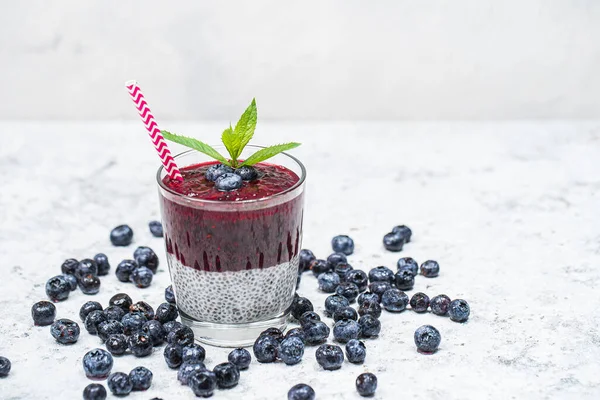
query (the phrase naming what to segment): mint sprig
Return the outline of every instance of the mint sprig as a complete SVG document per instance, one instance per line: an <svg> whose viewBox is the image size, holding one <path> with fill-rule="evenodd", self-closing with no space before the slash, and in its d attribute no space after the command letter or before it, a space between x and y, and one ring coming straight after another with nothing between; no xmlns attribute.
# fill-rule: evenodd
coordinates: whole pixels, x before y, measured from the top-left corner
<svg viewBox="0 0 600 400"><path fill-rule="evenodd" d="M230 159L227 159L211 146L199 140L174 134L164 130L161 132L164 138L191 148L203 153L233 168L237 168L243 166L251 166L268 159L282 152L298 147L301 144L295 142L280 144L264 148L251 155L245 160L241 162L238 159L243 150L253 137L257 121L257 109L255 99L253 99L251 103L241 116L234 129L230 124L229 128L225 129L221 135L221 139L228 152Z"/></svg>

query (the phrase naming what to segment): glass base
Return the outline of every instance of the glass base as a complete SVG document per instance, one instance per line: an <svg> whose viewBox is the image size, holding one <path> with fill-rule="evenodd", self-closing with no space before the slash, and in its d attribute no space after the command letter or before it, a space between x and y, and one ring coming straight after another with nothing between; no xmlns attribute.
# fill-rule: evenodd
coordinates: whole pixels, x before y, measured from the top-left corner
<svg viewBox="0 0 600 400"><path fill-rule="evenodd" d="M249 323L233 324L223 324L197 321L184 313L180 311L181 322L192 329L196 340L203 343L219 347L229 347L234 348L252 346L262 331L272 327L285 331L288 321L289 312L268 320Z"/></svg>

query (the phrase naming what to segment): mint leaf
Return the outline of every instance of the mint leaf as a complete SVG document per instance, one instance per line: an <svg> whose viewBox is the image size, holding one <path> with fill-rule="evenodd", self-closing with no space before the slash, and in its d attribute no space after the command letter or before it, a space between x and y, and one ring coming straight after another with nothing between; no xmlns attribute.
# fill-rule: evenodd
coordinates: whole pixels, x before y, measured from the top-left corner
<svg viewBox="0 0 600 400"><path fill-rule="evenodd" d="M219 161L224 164L231 166L231 163L222 156L219 152L209 145L202 142L196 139L191 138L177 135L164 130L162 130L161 133L165 139L169 140L173 142L178 143L196 150L205 154Z"/></svg>
<svg viewBox="0 0 600 400"><path fill-rule="evenodd" d="M244 112L235 126L234 133L236 137L236 144L237 144L235 157L232 156L233 160L237 161L237 159L245 147L252 138L256 127L257 119L257 108L255 99L253 98L252 102Z"/></svg>
<svg viewBox="0 0 600 400"><path fill-rule="evenodd" d="M230 156L232 161L237 159L238 155L237 149L239 144L235 134L230 124L230 127L224 130L221 137L222 141L226 148Z"/></svg>
<svg viewBox="0 0 600 400"><path fill-rule="evenodd" d="M251 166L268 159L280 153L300 146L300 143L293 142L271 146L260 150L253 154L244 161L240 166Z"/></svg>

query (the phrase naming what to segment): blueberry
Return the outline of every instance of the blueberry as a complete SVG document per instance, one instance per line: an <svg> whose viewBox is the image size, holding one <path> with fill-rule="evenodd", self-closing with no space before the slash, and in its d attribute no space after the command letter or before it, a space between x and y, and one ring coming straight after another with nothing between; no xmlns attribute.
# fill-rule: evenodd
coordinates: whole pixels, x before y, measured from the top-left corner
<svg viewBox="0 0 600 400"><path fill-rule="evenodd" d="M69 284L71 292L77 289L78 285L78 281L75 275L67 274L62 274L62 275Z"/></svg>
<svg viewBox="0 0 600 400"><path fill-rule="evenodd" d="M62 275L58 275L48 280L45 286L45 290L48 297L54 302L62 301L68 298L71 290L69 282Z"/></svg>
<svg viewBox="0 0 600 400"><path fill-rule="evenodd" d="M105 400L107 396L107 392L104 386L100 384L94 383L85 387L83 393L83 400Z"/></svg>
<svg viewBox="0 0 600 400"><path fill-rule="evenodd" d="M415 276L409 268L405 268L399 270L395 275L395 283L397 288L401 290L411 290L414 286Z"/></svg>
<svg viewBox="0 0 600 400"><path fill-rule="evenodd" d="M86 352L82 360L83 368L87 377L91 379L105 379L110 373L113 366L113 358L111 354L105 350L98 348Z"/></svg>
<svg viewBox="0 0 600 400"><path fill-rule="evenodd" d="M368 283L368 277L365 272L361 270L354 269L347 272L345 276L344 281L354 283L358 288L360 292L364 292L366 290Z"/></svg>
<svg viewBox="0 0 600 400"><path fill-rule="evenodd" d="M165 361L170 368L179 368L183 361L182 358L182 350L183 350L182 346L175 344L168 344L165 348L163 354Z"/></svg>
<svg viewBox="0 0 600 400"><path fill-rule="evenodd" d="M167 335L171 332L183 327L183 324L177 321L170 321L164 324L163 325L163 326L167 333Z"/></svg>
<svg viewBox="0 0 600 400"><path fill-rule="evenodd" d="M165 323L174 320L178 317L179 314L176 306L172 304L168 303L163 303L159 305L156 311L155 318L158 322Z"/></svg>
<svg viewBox="0 0 600 400"><path fill-rule="evenodd" d="M107 321L121 321L121 320L125 314L125 311L121 308L115 305L114 305L107 307L103 312L106 317Z"/></svg>
<svg viewBox="0 0 600 400"><path fill-rule="evenodd" d="M124 293L119 293L113 296L112 296L110 300L109 301L109 306L117 306L124 310L122 311L129 312L130 307L133 303L131 297L128 295ZM124 282L128 282L129 280L128 279Z"/></svg>
<svg viewBox="0 0 600 400"><path fill-rule="evenodd" d="M400 258L397 262L397 270L399 271L406 268L410 270L415 276L418 274L419 265L418 264L413 258L409 257L402 257L404 258Z"/></svg>
<svg viewBox="0 0 600 400"><path fill-rule="evenodd" d="M119 356L124 354L128 348L128 339L126 335L122 334L111 334L107 339L105 343L106 349L113 355Z"/></svg>
<svg viewBox="0 0 600 400"><path fill-rule="evenodd" d="M347 307L350 303L347 298L338 294L334 294L327 297L325 301L325 314L331 318L335 312L340 308Z"/></svg>
<svg viewBox="0 0 600 400"><path fill-rule="evenodd" d="M194 343L194 333L190 327L183 325L175 329L174 329L167 334L167 343L173 343L181 345L183 347L191 345Z"/></svg>
<svg viewBox="0 0 600 400"><path fill-rule="evenodd" d="M57 319L51 326L50 330L52 335L58 343L65 344L71 344L76 343L78 339L80 334L80 329L79 325L75 322L71 320L67 319Z"/></svg>
<svg viewBox="0 0 600 400"><path fill-rule="evenodd" d="M158 346L162 344L166 338L167 333L163 326L159 321L155 320L151 320L144 323L140 330L145 333L149 336L154 346Z"/></svg>
<svg viewBox="0 0 600 400"><path fill-rule="evenodd" d="M394 275L393 271L388 268L384 266L379 266L370 270L368 276L370 282L384 282L393 283L394 279Z"/></svg>
<svg viewBox="0 0 600 400"><path fill-rule="evenodd" d="M327 260L326 260L328 268L333 271L337 265L340 264L346 264L347 262L347 258L345 254L336 252L328 256Z"/></svg>
<svg viewBox="0 0 600 400"><path fill-rule="evenodd" d="M238 348L231 351L228 356L228 361L233 364L237 366L239 370L244 370L248 368L251 362L251 355L248 350L242 348Z"/></svg>
<svg viewBox="0 0 600 400"><path fill-rule="evenodd" d="M153 273L149 268L145 267L139 267L134 269L130 276L130 281L135 284L139 288L146 288L150 286L153 278Z"/></svg>
<svg viewBox="0 0 600 400"><path fill-rule="evenodd" d="M327 344L323 344L317 348L316 353L316 359L319 364L323 369L328 370L336 370L340 368L343 362L344 358L344 354L342 350L339 346L335 345Z"/></svg>
<svg viewBox="0 0 600 400"><path fill-rule="evenodd" d="M353 308L349 306L341 308L340 308L334 312L333 317L334 322L337 322L341 320L346 319L357 320L358 316L357 311Z"/></svg>
<svg viewBox="0 0 600 400"><path fill-rule="evenodd" d="M441 341L441 336L438 330L432 326L428 325L424 325L415 330L414 338L415 344L419 352L426 353L431 353L435 352L438 348Z"/></svg>
<svg viewBox="0 0 600 400"><path fill-rule="evenodd" d="M98 327L100 323L107 321L107 318L103 311L99 310L92 310L86 317L84 322L84 326L88 333L95 336L98 332Z"/></svg>
<svg viewBox="0 0 600 400"><path fill-rule="evenodd" d="M297 291L300 286L302 276L300 272L299 272L297 276L296 284L295 288Z"/></svg>
<svg viewBox="0 0 600 400"><path fill-rule="evenodd" d="M402 250L404 243L404 239L401 235L391 232L386 234L383 238L383 244L385 248L389 251L398 252Z"/></svg>
<svg viewBox="0 0 600 400"><path fill-rule="evenodd" d="M100 276L108 275L110 268L110 264L107 256L103 253L99 253L94 256L94 260L97 266L98 270L97 274Z"/></svg>
<svg viewBox="0 0 600 400"><path fill-rule="evenodd" d="M438 295L432 298L430 302L431 311L436 315L443 316L447 314L451 300L447 295L443 294L442 295Z"/></svg>
<svg viewBox="0 0 600 400"><path fill-rule="evenodd" d="M288 391L288 400L315 400L316 396L315 391L309 385L300 383L294 386Z"/></svg>
<svg viewBox="0 0 600 400"><path fill-rule="evenodd" d="M217 365L212 369L216 377L217 385L220 389L224 389L231 388L237 385L239 381L240 377L240 373L238 367L234 364L229 362L225 362Z"/></svg>
<svg viewBox="0 0 600 400"><path fill-rule="evenodd" d="M301 328L292 328L286 333L285 338L296 337L297 337L302 340L303 343L306 343L306 335L303 329Z"/></svg>
<svg viewBox="0 0 600 400"><path fill-rule="evenodd" d="M318 277L320 274L331 271L332 270L328 265L326 261L321 259L317 259L312 261L310 268L314 276Z"/></svg>
<svg viewBox="0 0 600 400"><path fill-rule="evenodd" d="M364 397L373 396L377 388L377 378L374 374L370 373L363 373L357 377L355 385L358 393Z"/></svg>
<svg viewBox="0 0 600 400"><path fill-rule="evenodd" d="M359 294L359 288L354 283L348 282L341 282L336 289L336 294L340 295L346 298L350 303L354 302Z"/></svg>
<svg viewBox="0 0 600 400"><path fill-rule="evenodd" d="M299 319L305 312L314 310L313 304L307 298L303 297L298 297L293 300L291 307L291 313L294 318Z"/></svg>
<svg viewBox="0 0 600 400"><path fill-rule="evenodd" d="M189 385L193 392L197 397L210 397L213 395L215 388L217 384L217 379L215 373L211 371L205 370L200 371L196 371L190 376L189 381Z"/></svg>
<svg viewBox="0 0 600 400"><path fill-rule="evenodd" d="M448 309L448 313L452 321L458 322L462 322L466 321L469 317L470 313L470 307L466 301L461 299L455 299L450 302Z"/></svg>
<svg viewBox="0 0 600 400"><path fill-rule="evenodd" d="M163 227L160 221L150 221L148 224L151 234L155 237L163 237L164 233L163 231Z"/></svg>
<svg viewBox="0 0 600 400"><path fill-rule="evenodd" d="M182 352L182 358L184 362L204 362L206 354L205 349L200 345L195 343L188 346L183 347Z"/></svg>
<svg viewBox="0 0 600 400"><path fill-rule="evenodd" d="M338 274L339 275L342 282L344 281L346 276L349 271L353 270L353 268L350 264L346 263L338 263L334 268L334 272Z"/></svg>
<svg viewBox="0 0 600 400"><path fill-rule="evenodd" d="M80 319L85 322L86 317L93 311L102 311L103 309L102 305L98 302L96 301L88 301L81 306L79 313Z"/></svg>
<svg viewBox="0 0 600 400"><path fill-rule="evenodd" d="M363 304L359 307L358 314L362 316L366 315L370 315L376 318L380 318L382 312L381 307L378 301L370 301L368 300L363 302Z"/></svg>
<svg viewBox="0 0 600 400"><path fill-rule="evenodd" d="M35 326L44 326L51 325L54 321L56 314L56 307L51 302L45 301L39 301L32 306L31 311L32 316Z"/></svg>
<svg viewBox="0 0 600 400"><path fill-rule="evenodd" d="M312 263L316 258L314 254L311 250L306 249L302 249L299 254L299 271L304 272L309 270Z"/></svg>
<svg viewBox="0 0 600 400"><path fill-rule="evenodd" d="M344 319L335 323L333 330L333 335L335 340L341 343L345 343L352 339L358 339L360 336L360 326L357 321L348 319Z"/></svg>
<svg viewBox="0 0 600 400"><path fill-rule="evenodd" d="M377 294L369 291L360 294L357 299L357 302L359 306L363 306L362 305L365 301L369 301L380 302L380 296Z"/></svg>
<svg viewBox="0 0 600 400"><path fill-rule="evenodd" d="M348 255L352 254L354 251L354 242L349 236L345 235L338 235L333 238L331 242L332 248L334 252L341 253Z"/></svg>
<svg viewBox="0 0 600 400"><path fill-rule="evenodd" d="M280 342L282 341L284 337L283 333L280 329L273 327L271 327L261 332L259 336L269 336L277 340Z"/></svg>
<svg viewBox="0 0 600 400"><path fill-rule="evenodd" d="M188 385L189 379L192 374L198 371L202 371L206 370L205 365L201 362L185 362L180 365L177 376L177 378L180 382L180 383L184 385Z"/></svg>
<svg viewBox="0 0 600 400"><path fill-rule="evenodd" d="M133 235L133 230L127 225L119 225L113 229L110 233L110 239L111 243L115 246L127 246L132 243Z"/></svg>
<svg viewBox="0 0 600 400"><path fill-rule="evenodd" d="M142 366L138 366L130 371L129 378L132 384L132 390L137 391L143 391L149 389L151 385L153 377L153 373L148 369Z"/></svg>
<svg viewBox="0 0 600 400"><path fill-rule="evenodd" d="M106 341L110 335L115 334L120 334L124 333L124 328L120 321L114 321L108 320L110 321L105 321L98 324L97 329L97 333L101 340Z"/></svg>
<svg viewBox="0 0 600 400"><path fill-rule="evenodd" d="M402 236L404 239L405 243L407 243L411 241L412 233L411 229L408 227L404 225L398 225L400 226L396 226L392 229L392 233L398 234Z"/></svg>
<svg viewBox="0 0 600 400"><path fill-rule="evenodd" d="M139 267L146 267L150 269L153 274L157 272L159 261L158 257L152 249L148 247L144 246L140 246L135 250L134 255L134 259Z"/></svg>
<svg viewBox="0 0 600 400"><path fill-rule="evenodd" d="M325 342L329 336L330 332L330 328L324 323L320 321L308 324L303 327L306 339L306 344L311 345L316 345Z"/></svg>
<svg viewBox="0 0 600 400"><path fill-rule="evenodd" d="M238 189L242 187L243 181L240 176L233 173L225 173L217 178L215 181L215 188L220 191L230 191Z"/></svg>
<svg viewBox="0 0 600 400"><path fill-rule="evenodd" d="M392 286L389 282L381 281L376 281L369 284L369 291L377 296L378 298L377 302L380 302L380 300L384 292L388 290L393 287Z"/></svg>
<svg viewBox="0 0 600 400"><path fill-rule="evenodd" d="M358 321L358 323L361 329L361 337L370 338L378 336L380 332L381 328L381 322L376 318L371 315L366 314L361 317Z"/></svg>
<svg viewBox="0 0 600 400"><path fill-rule="evenodd" d="M151 320L155 318L155 312L153 308L147 303L143 301L139 301L129 306L129 312L134 313L139 313L143 315L147 320Z"/></svg>
<svg viewBox="0 0 600 400"><path fill-rule="evenodd" d="M81 277L79 281L79 287L84 294L89 295L93 295L99 293L101 283L100 279L96 276L91 274L88 274Z"/></svg>
<svg viewBox="0 0 600 400"><path fill-rule="evenodd" d="M288 337L283 340L279 345L278 352L279 358L287 365L293 365L299 363L302 359L304 352L304 342L300 338L296 337Z"/></svg>
<svg viewBox="0 0 600 400"><path fill-rule="evenodd" d="M420 268L421 274L422 275L429 278L438 276L440 267L439 266L438 262L432 260L428 260L423 263L422 263Z"/></svg>
<svg viewBox="0 0 600 400"><path fill-rule="evenodd" d="M413 311L417 312L418 313L422 313L426 312L429 306L430 302L430 301L429 297L425 294L421 292L417 292L411 297L410 301L410 305Z"/></svg>
<svg viewBox="0 0 600 400"><path fill-rule="evenodd" d="M238 175L245 181L249 181L256 180L259 176L257 171L254 167L250 166L243 166L239 168L238 168L233 172Z"/></svg>
<svg viewBox="0 0 600 400"><path fill-rule="evenodd" d="M133 388L133 386L128 374L117 372L112 374L108 377L107 384L111 392L116 396L124 396L130 394Z"/></svg>
<svg viewBox="0 0 600 400"><path fill-rule="evenodd" d="M129 348L133 354L137 357L144 357L149 355L152 353L153 345L152 340L148 334L140 331L138 331L130 336L128 340L128 344Z"/></svg>
<svg viewBox="0 0 600 400"><path fill-rule="evenodd" d="M121 261L117 266L115 273L119 281L124 282L129 282L131 273L138 267L136 261L127 259Z"/></svg>
<svg viewBox="0 0 600 400"><path fill-rule="evenodd" d="M385 292L382 296L382 304L384 308L388 311L393 312L400 312L405 310L409 302L409 298L404 292L399 290L400 289L392 288Z"/></svg>
<svg viewBox="0 0 600 400"><path fill-rule="evenodd" d="M271 336L266 335L262 335L254 342L253 349L254 355L258 362L263 363L270 363L276 361L277 357L277 353L279 345L279 341Z"/></svg>
<svg viewBox="0 0 600 400"><path fill-rule="evenodd" d="M349 362L359 364L364 362L366 355L366 347L363 342L356 339L350 339L346 344L345 349L346 353L346 357Z"/></svg>
<svg viewBox="0 0 600 400"><path fill-rule="evenodd" d="M318 275L318 285L320 290L326 293L334 293L337 287L341 281L339 275L333 272L326 272Z"/></svg>
<svg viewBox="0 0 600 400"><path fill-rule="evenodd" d="M227 173L232 173L234 172L233 168L223 164L214 164L207 169L205 173L205 178L210 181L214 182L220 176Z"/></svg>
<svg viewBox="0 0 600 400"><path fill-rule="evenodd" d="M67 274L74 275L76 270L79 263L79 261L75 259L71 258L70 259L66 259L61 266L61 271L63 274Z"/></svg>
<svg viewBox="0 0 600 400"><path fill-rule="evenodd" d="M175 296L172 285L169 285L169 286L165 288L165 291L164 295L165 299L168 303L175 304L176 304Z"/></svg>
<svg viewBox="0 0 600 400"><path fill-rule="evenodd" d="M316 322L321 321L320 317L316 312L312 311L306 311L306 312L302 314L300 318L298 320L301 325L305 325L307 324Z"/></svg>
<svg viewBox="0 0 600 400"><path fill-rule="evenodd" d="M9 373L11 369L11 364L10 360L5 357L1 356L0 357L0 377L6 377Z"/></svg>
<svg viewBox="0 0 600 400"><path fill-rule="evenodd" d="M129 313L125 314L121 320L123 327L125 335L131 335L141 330L142 326L147 322L147 318L143 314L139 313Z"/></svg>

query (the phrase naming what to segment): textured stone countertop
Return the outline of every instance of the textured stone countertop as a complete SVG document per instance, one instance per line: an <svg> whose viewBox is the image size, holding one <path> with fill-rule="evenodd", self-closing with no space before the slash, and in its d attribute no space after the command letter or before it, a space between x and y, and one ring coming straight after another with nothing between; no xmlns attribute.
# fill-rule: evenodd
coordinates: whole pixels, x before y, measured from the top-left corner
<svg viewBox="0 0 600 400"><path fill-rule="evenodd" d="M345 364L336 372L321 371L314 357L315 348L307 348L302 363L296 366L253 363L234 389L215 392L215 399L284 399L289 388L300 381L312 385L319 399L359 399L354 387L355 377L365 371L375 372L380 381L376 399L600 398L600 122L564 122L538 123L260 123L254 142L264 145L294 139L305 143L293 153L306 163L308 174L304 245L324 259L330 252L329 241L336 234L347 233L355 239L356 251L349 259L355 267L367 270L380 264L392 267L399 256L439 260L441 275L433 280L418 276L414 290L433 296L440 293L469 300L473 314L467 323L459 324L442 317L408 311L395 315L383 312L381 337L366 342L368 354L364 365ZM45 298L44 282L60 271L60 264L67 257L84 258L105 251L113 267L96 297L73 292L68 300L57 304L58 316L79 321L78 310L83 301L98 300L105 305L113 294L124 291L157 307L169 282L162 240L151 237L146 222L159 217L155 176L158 160L139 121L55 123L0 122L0 282L0 354L12 359L12 373L0 381L0 399L78 399L87 383L80 362L85 352L100 345L98 338L82 332L79 342L68 347L55 343L47 327L34 327L30 315L31 304ZM127 371L140 364L154 371L154 383L148 392L131 394L130 399L168 399L193 398L191 391L176 381L176 372L166 368L160 347L151 357L140 359L129 356L115 358L114 371ZM136 245L151 245L160 256L161 266L150 289L140 289L118 282L113 269L121 259L130 258ZM417 353L413 341L414 330L422 324L434 324L443 335L439 352L428 356ZM383 235L400 222L412 227L414 238L399 255L384 251L381 241ZM169 129L216 143L224 123L169 123ZM125 222L135 229L135 243L127 248L113 248L107 238L111 228ZM307 273L298 292L310 298L321 313L326 295L316 291L316 279ZM207 347L207 366L225 361L229 350Z"/></svg>

